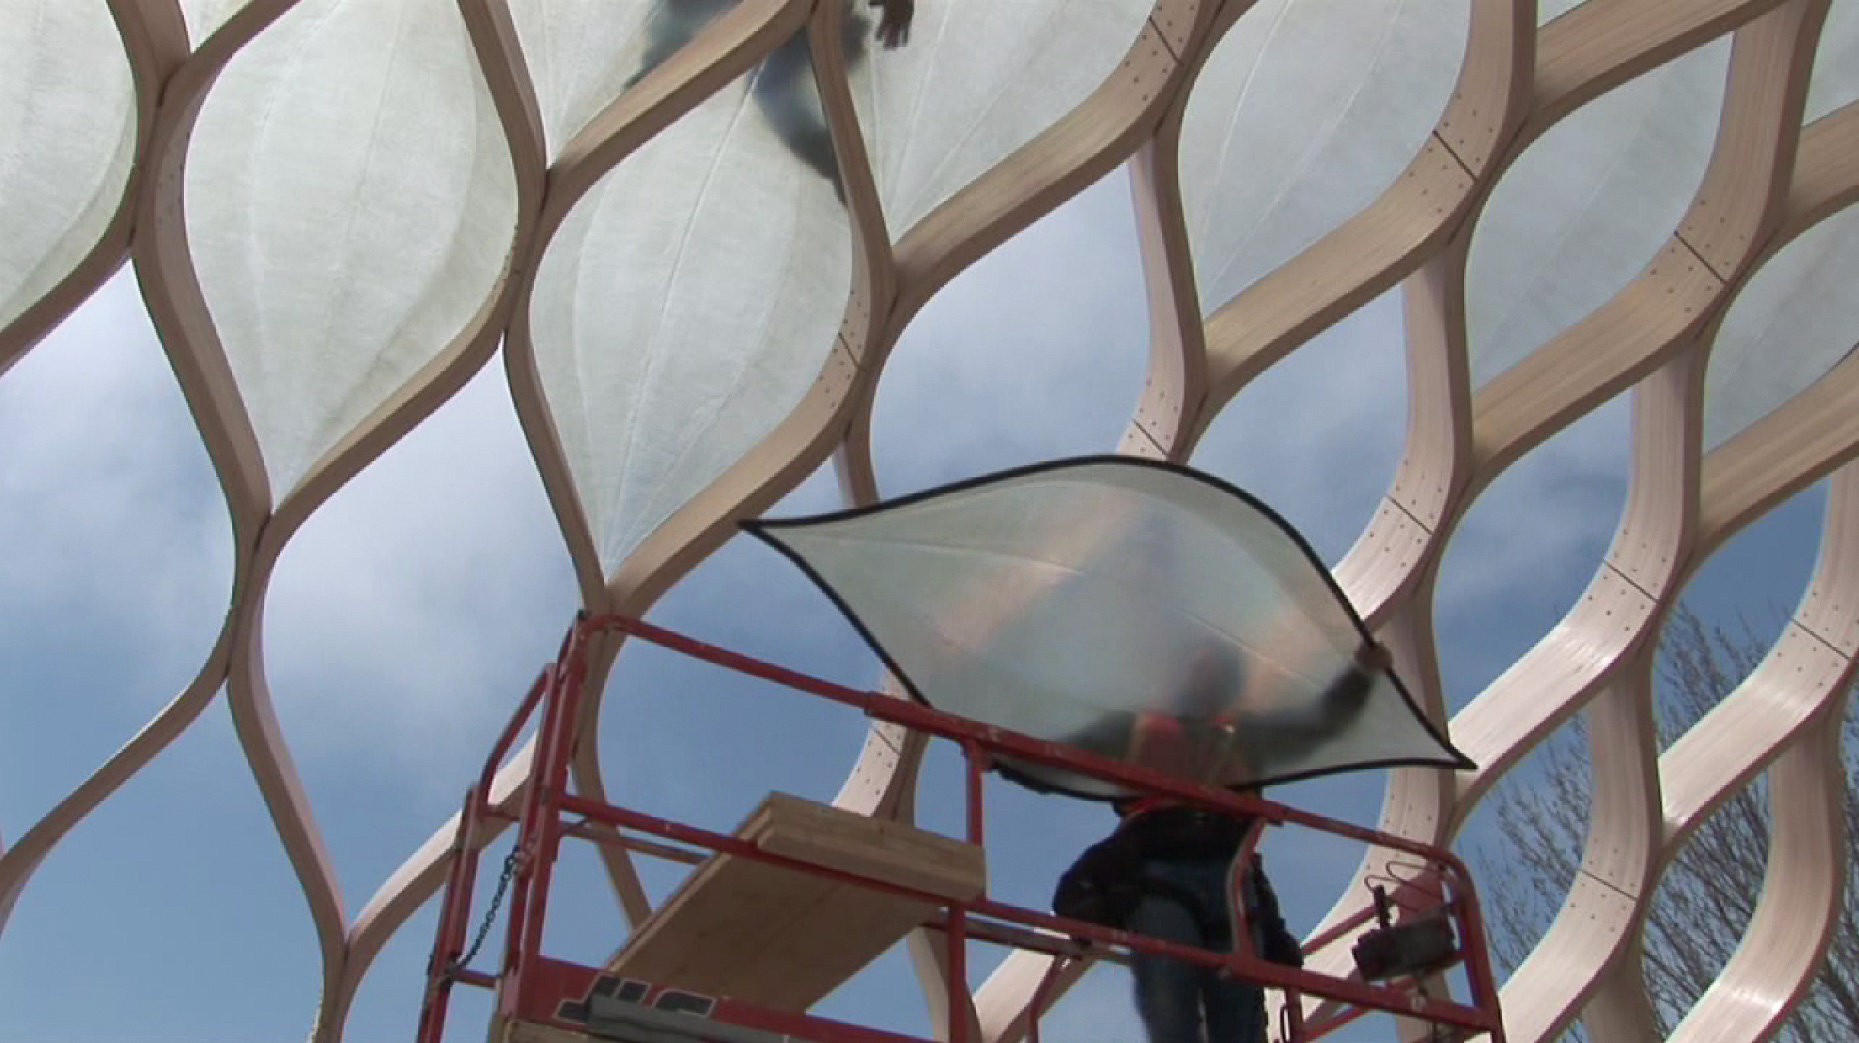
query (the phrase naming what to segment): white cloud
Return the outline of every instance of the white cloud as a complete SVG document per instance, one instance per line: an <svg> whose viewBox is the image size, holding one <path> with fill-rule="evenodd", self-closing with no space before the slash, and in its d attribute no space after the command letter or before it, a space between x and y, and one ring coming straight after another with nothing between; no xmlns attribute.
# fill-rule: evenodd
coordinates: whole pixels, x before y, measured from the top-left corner
<svg viewBox="0 0 1859 1043"><path fill-rule="evenodd" d="M125 269L16 365L0 388L0 522L1 615L21 624L92 631L100 649L156 656L182 645L203 656L224 617L230 582L229 523L205 453L142 305L132 275ZM161 685L161 699L186 677Z"/></svg>
<svg viewBox="0 0 1859 1043"><path fill-rule="evenodd" d="M1450 706L1460 706L1543 636L1570 609L1595 574L1617 524L1624 501L1629 452L1628 398L1620 397L1562 431L1513 464L1474 501L1448 542L1436 592L1435 619Z"/></svg>
<svg viewBox="0 0 1859 1043"><path fill-rule="evenodd" d="M565 548L515 420L500 360L493 360L461 392L320 507L286 546L268 592L265 627L267 670L285 724L303 731L292 740L427 764L437 748L451 755L450 734L478 735L514 705L536 670L549 659L578 602Z"/></svg>
<svg viewBox="0 0 1859 1043"><path fill-rule="evenodd" d="M435 723L502 715L552 649L575 604L561 542L513 417L500 362L493 361L465 390L323 506L288 545L269 591L266 622L267 670L293 750L313 757L339 750L418 769L445 740ZM134 691L104 694L155 711L196 673L226 613L232 557L224 498L129 272L125 269L7 374L0 391L0 547L0 612L11 630L85 635L98 654L140 664Z"/></svg>
<svg viewBox="0 0 1859 1043"><path fill-rule="evenodd" d="M1400 454L1405 422L1405 373L1400 331L1399 290L1384 294L1293 353L1242 390L1211 422L1194 456L1194 464L1261 497L1301 531L1331 565L1340 559L1372 516L1393 475Z"/></svg>
<svg viewBox="0 0 1859 1043"><path fill-rule="evenodd" d="M1044 458L1111 451L1126 426L1142 386L1147 355L1147 324L1127 177L1120 169L1021 233L957 277L915 317L886 365L879 387L873 418L874 462L882 492L893 495Z"/></svg>

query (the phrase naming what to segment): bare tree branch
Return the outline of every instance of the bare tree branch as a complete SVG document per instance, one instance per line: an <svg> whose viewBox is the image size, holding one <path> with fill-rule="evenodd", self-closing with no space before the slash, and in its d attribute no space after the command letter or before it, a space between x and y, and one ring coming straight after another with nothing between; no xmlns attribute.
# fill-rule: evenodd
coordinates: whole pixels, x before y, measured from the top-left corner
<svg viewBox="0 0 1859 1043"><path fill-rule="evenodd" d="M1769 810L1766 780L1759 778L1727 799L1697 830L1662 878L1644 926L1643 970L1660 1035L1667 1035L1718 975L1740 941L1759 898L1768 864ZM1483 871L1492 959L1503 974L1513 973L1557 915L1578 873L1592 805L1585 730L1580 717L1496 790L1497 838L1474 846L1474 863ZM1707 623L1682 604L1667 624L1656 664L1654 722L1661 747L1667 745L1720 703L1766 656L1769 645L1744 618L1734 631ZM1790 1043L1859 1038L1859 880L1859 712L1849 703L1842 727L1846 783L1843 806L1846 823L1847 875L1842 920L1810 992L1775 1037Z"/></svg>

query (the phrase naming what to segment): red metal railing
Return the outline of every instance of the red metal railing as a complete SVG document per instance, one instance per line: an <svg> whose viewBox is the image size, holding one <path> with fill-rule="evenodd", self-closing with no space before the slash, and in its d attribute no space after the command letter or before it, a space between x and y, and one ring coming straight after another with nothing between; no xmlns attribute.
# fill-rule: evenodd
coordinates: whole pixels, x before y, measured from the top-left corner
<svg viewBox="0 0 1859 1043"><path fill-rule="evenodd" d="M596 990L615 988L597 969L547 959L539 951L553 863L565 835L691 863L712 852L733 855L924 902L944 910L929 925L946 943L950 1043L986 1043L968 1036L967 942L981 940L1068 958L1120 958L1123 951L1143 951L1207 966L1285 993L1291 1041L1306 1043L1366 1014L1385 1012L1445 1026L1456 1040L1487 1033L1494 1043L1505 1041L1475 891L1465 867L1450 851L1221 789L1207 788L932 709L908 700L843 686L717 647L626 616L580 617L565 636L556 661L542 672L500 736L478 779L466 794L450 859L416 1041L440 1043L451 987L461 983L497 990L497 1017L586 1031L567 1015ZM996 756L1063 768L1192 805L1253 817L1247 854L1265 825L1297 825L1410 856L1436 891L1406 879L1396 901L1413 912L1427 906L1445 911L1457 928L1470 998L1464 1003L1429 995L1412 979L1378 984L1268 962L1252 951L1249 930L1235 930L1235 952L1217 953L1071 920L981 897L963 903L851 872L773 855L740 838L568 794L567 770L580 716L589 639L606 632L624 634L959 744L965 760L966 839L979 845L984 825L983 777ZM518 834L505 870L510 891L505 952L496 976L467 968L466 934L482 830L495 820L517 822ZM679 1010L699 1012L715 1022L826 1043L927 1043L898 1033L677 991L674 984L634 982L639 999L674 997ZM514 814L491 799L494 775L521 730L541 710L522 809ZM1304 946L1312 953L1367 923L1375 914L1366 907ZM1027 1008L1029 1043L1039 1043L1037 1024L1057 975L1056 962ZM1320 1019L1304 1024L1303 996L1329 1001Z"/></svg>

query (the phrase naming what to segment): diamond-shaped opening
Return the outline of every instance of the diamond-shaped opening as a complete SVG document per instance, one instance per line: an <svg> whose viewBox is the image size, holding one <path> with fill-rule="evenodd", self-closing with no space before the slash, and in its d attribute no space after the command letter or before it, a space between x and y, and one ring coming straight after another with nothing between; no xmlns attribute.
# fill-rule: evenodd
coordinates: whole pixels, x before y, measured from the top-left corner
<svg viewBox="0 0 1859 1043"><path fill-rule="evenodd" d="M1406 388L1400 290L1389 291L1297 349L1245 387L1209 424L1192 457L1192 464L1259 497L1283 515L1332 566L1342 558L1373 516L1391 482L1401 454Z"/></svg>
<svg viewBox="0 0 1859 1043"><path fill-rule="evenodd" d="M251 776L223 697L149 765L130 779L53 849L5 922L6 944L0 947L0 977L9 983L0 1013L0 1036L11 1039L130 1038L155 1026L186 1025L205 1038L271 1039L300 1037L310 1023L321 982L321 963L302 891ZM110 967L133 967L134 988L120 994L109 991ZM373 1036L366 1026L357 1026L356 1039Z"/></svg>
<svg viewBox="0 0 1859 1043"><path fill-rule="evenodd" d="M912 320L883 368L872 413L873 464L882 495L890 497L1039 460L1112 450L1124 430L1142 383L1147 356L1146 304L1127 172L1120 168L1025 229L954 278Z"/></svg>
<svg viewBox="0 0 1859 1043"><path fill-rule="evenodd" d="M1501 987L1547 933L1578 875L1590 821L1591 777L1585 718L1577 716L1550 734L1502 775L1464 822L1453 845L1475 873L1493 972Z"/></svg>
<svg viewBox="0 0 1859 1043"><path fill-rule="evenodd" d="M1740 789L1704 821L1682 847L1661 878L1651 898L1642 936L1645 951L1642 966L1660 1037L1664 1038L1718 977L1746 931L1762 891L1768 864L1770 812L1765 774ZM1777 1038L1794 1043L1826 1038L1786 1028Z"/></svg>
<svg viewBox="0 0 1859 1043"><path fill-rule="evenodd" d="M1739 686L1769 653L1783 633L1814 569L1828 486L1824 480L1781 503L1719 548L1690 578L1661 629L1656 677L1658 736L1662 750Z"/></svg>
<svg viewBox="0 0 1859 1043"><path fill-rule="evenodd" d="M0 735L0 762L11 766L0 794L0 825L9 844L65 796L194 680L224 623L232 581L232 544L225 501L198 433L128 270L123 270L86 301L0 379L0 596L0 668L17 703Z"/></svg>
<svg viewBox="0 0 1859 1043"><path fill-rule="evenodd" d="M1466 278L1466 318L1474 386L1485 384L1608 301L1654 258L1679 226L1704 171L1717 130L1730 48L1725 36L1634 79L1573 112L1530 145L1500 179L1481 212L1473 236Z"/></svg>
<svg viewBox="0 0 1859 1043"><path fill-rule="evenodd" d="M1441 562L1433 609L1447 709L1457 711L1511 667L1575 607L1597 574L1624 505L1629 451L1628 398L1612 400L1542 443L1503 472L1476 498L1455 529Z"/></svg>
<svg viewBox="0 0 1859 1043"><path fill-rule="evenodd" d="M510 402L502 366L494 358L466 387L330 497L286 544L265 596L263 662L273 704L352 916L411 851L408 843L458 809L465 786L476 776L498 732L553 652L579 601L568 559Z"/></svg>

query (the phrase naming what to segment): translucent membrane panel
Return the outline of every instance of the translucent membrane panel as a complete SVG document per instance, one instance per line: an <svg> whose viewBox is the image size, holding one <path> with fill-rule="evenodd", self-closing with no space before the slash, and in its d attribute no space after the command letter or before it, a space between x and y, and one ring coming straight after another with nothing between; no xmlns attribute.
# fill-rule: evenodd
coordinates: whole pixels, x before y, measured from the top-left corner
<svg viewBox="0 0 1859 1043"><path fill-rule="evenodd" d="M613 569L659 524L744 455L796 407L832 352L851 286L851 232L831 181L801 158L819 138L805 134L754 77L712 97L616 167L570 213L540 263L531 313L536 356L549 408L604 567Z"/></svg>
<svg viewBox="0 0 1859 1043"><path fill-rule="evenodd" d="M1704 436L1705 450L1718 446L1809 387L1859 343L1859 304L1852 296L1851 275L1859 266L1859 210L1848 209L1818 224L1773 257L1746 285L1730 308L1713 347L1706 374Z"/></svg>
<svg viewBox="0 0 1859 1043"><path fill-rule="evenodd" d="M1266 0L1243 15L1214 51L1189 97L1181 145L1181 189L1203 311L1210 312L1376 199L1422 147L1443 111L1459 71L1468 17L1466 0Z"/></svg>
<svg viewBox="0 0 1859 1043"><path fill-rule="evenodd" d="M916 697L937 708L1193 781L1237 785L1391 763L1466 764L1429 728L1392 674L1350 665L1366 638L1363 625L1307 545L1271 512L1236 490L1183 468L1108 456L1035 466L919 494L871 509L754 525L751 529L792 558L835 600ZM1014 763L1004 773L1029 784L1089 796L1115 796L1120 787L1047 767Z"/></svg>
<svg viewBox="0 0 1859 1043"><path fill-rule="evenodd" d="M312 465L456 339L490 296L511 242L516 216L511 158L456 7L445 0L314 0L293 9L235 57L205 102L187 160L187 230L205 297L257 432L274 493L294 487Z"/></svg>
<svg viewBox="0 0 1859 1043"><path fill-rule="evenodd" d="M0 0L0 235L0 328L8 325L60 281L91 250L119 206L134 156L134 94L127 58L106 5L65 0Z"/></svg>
<svg viewBox="0 0 1859 1043"><path fill-rule="evenodd" d="M1813 121L1859 98L1859 5L1851 3L1834 3L1829 7L1816 52L1804 113L1806 121Z"/></svg>
<svg viewBox="0 0 1859 1043"><path fill-rule="evenodd" d="M181 6L186 23L191 45L196 48L232 17L249 4L251 0L181 0Z"/></svg>
<svg viewBox="0 0 1859 1043"><path fill-rule="evenodd" d="M517 3L509 5L543 118L547 150L552 158L596 114L620 94L633 78L646 71L646 51L642 29L647 27L684 43L713 17L734 4L730 0L552 0L548 3ZM659 60L669 56L675 45L654 56Z"/></svg>
<svg viewBox="0 0 1859 1043"><path fill-rule="evenodd" d="M1142 30L1153 5L1149 0L938 0L918 5L909 44L897 50L881 50L867 40L865 55L851 64L853 91L889 227L899 234L1077 106L1117 68Z"/></svg>
<svg viewBox="0 0 1859 1043"><path fill-rule="evenodd" d="M1577 110L1527 149L1493 191L1474 232L1467 279L1467 318L1474 383L1482 385L1603 304L1638 274L1675 232L1700 183L1716 132L1730 48L1724 37L1624 85Z"/></svg>

